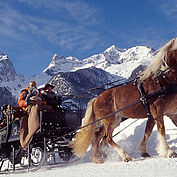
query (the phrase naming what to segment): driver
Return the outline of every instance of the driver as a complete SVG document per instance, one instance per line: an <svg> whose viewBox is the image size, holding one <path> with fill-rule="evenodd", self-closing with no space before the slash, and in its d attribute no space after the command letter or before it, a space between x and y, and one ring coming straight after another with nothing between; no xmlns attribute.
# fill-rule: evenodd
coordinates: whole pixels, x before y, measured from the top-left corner
<svg viewBox="0 0 177 177"><path fill-rule="evenodd" d="M46 104L52 106L52 107L55 111L59 110L57 111L61 110L61 97L56 95L56 94L53 90L54 86L50 84L46 84L41 92L42 95L46 102Z"/></svg>

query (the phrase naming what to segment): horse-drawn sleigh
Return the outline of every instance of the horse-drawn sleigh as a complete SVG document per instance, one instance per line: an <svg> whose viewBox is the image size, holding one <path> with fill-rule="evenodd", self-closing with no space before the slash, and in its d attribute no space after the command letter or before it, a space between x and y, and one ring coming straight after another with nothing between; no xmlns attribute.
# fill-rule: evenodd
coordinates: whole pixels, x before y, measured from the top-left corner
<svg viewBox="0 0 177 177"><path fill-rule="evenodd" d="M163 118L166 114L177 126L176 114L177 116L177 39L175 38L163 46L156 54L153 61L142 74L135 79L124 84L110 88L103 92L96 98L89 101L84 119L83 127L80 127L81 121L81 114L74 112L60 112L56 113L40 112L40 127L33 139L28 149L29 164L35 165L39 165L43 158L46 160L49 156L55 158L56 153L65 160L70 158L73 153L79 157L83 157L89 147L92 143L92 161L96 163L103 163L103 155L100 151L106 143L111 146L117 151L124 161L129 162L131 158L126 151L119 146L113 141L112 136L113 131L120 123L124 117L129 118L134 118L139 119L148 118L144 136L139 146L139 150L142 156L145 157L150 156L147 152L146 147L148 139L152 132L154 126L156 123L159 136L159 153L164 157L177 157L177 155L167 144L165 136L165 128ZM14 167L20 151L19 134L20 125L18 120L10 121L7 117L6 126L0 130L1 146L1 151L0 156L2 161L6 158L10 159ZM7 115L12 115L8 112L7 108ZM3 163L1 162L1 168Z"/></svg>

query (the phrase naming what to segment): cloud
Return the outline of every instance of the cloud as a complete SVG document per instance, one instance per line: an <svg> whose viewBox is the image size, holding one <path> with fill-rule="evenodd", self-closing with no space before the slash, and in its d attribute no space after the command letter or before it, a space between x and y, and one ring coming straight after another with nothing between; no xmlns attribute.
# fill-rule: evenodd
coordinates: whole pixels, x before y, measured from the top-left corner
<svg viewBox="0 0 177 177"><path fill-rule="evenodd" d="M172 19L173 21L175 19L176 21L177 17L177 0L169 0L171 1L163 2L162 2L161 6L160 6L165 15Z"/></svg>
<svg viewBox="0 0 177 177"><path fill-rule="evenodd" d="M82 3L78 1L73 2L67 1L58 0L53 0L48 3L50 1L40 0L30 0L26 1L22 0L16 0L16 2L22 3L26 3L33 8L41 8L41 7L49 9L54 13L61 13L63 8L67 11L70 16L66 19L62 19L56 16L58 18L48 18L44 16L39 16L41 15L36 16L27 13L23 13L19 10L5 3L1 3L0 12L0 37L4 36L3 37L7 39L11 39L15 40L19 42L27 42L33 44L36 40L36 43L41 40L45 40L53 45L57 45L60 47L71 50L81 48L85 50L92 47L93 48L95 44L100 40L99 33L98 33L87 26L93 27L97 21L93 16L96 10L89 7L86 3ZM74 19L76 23L69 22ZM4 12L4 8L6 9Z"/></svg>
<svg viewBox="0 0 177 177"><path fill-rule="evenodd" d="M132 29L129 31L128 32L126 31L117 32L115 31L116 34L119 34L118 39L119 37L118 43L119 41L119 45L123 46L123 45L131 47L140 45L143 46L147 46L156 50L157 49L159 48L170 39L163 35L165 34L167 29L166 28L156 29L155 27L151 26L147 27L143 26L138 26L140 27L136 27L134 30Z"/></svg>
<svg viewBox="0 0 177 177"><path fill-rule="evenodd" d="M61 15L62 13L66 13L74 20L78 23L84 24L87 25L92 25L96 23L98 23L97 16L98 18L98 9L91 7L86 3L78 0L74 1L66 0L53 0L49 2L48 0L27 0L29 1L23 0L15 0L18 2L27 4L33 7L34 8L45 8L53 13L55 13Z"/></svg>

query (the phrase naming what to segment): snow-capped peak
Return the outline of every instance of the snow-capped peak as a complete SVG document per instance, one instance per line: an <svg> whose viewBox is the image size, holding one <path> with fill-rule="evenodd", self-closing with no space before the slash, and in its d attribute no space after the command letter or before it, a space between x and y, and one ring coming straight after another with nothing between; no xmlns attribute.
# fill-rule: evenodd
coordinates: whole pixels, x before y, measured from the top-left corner
<svg viewBox="0 0 177 177"><path fill-rule="evenodd" d="M52 76L60 72L67 72L73 69L72 66L77 63L79 64L80 62L77 58L73 57L70 57L72 56L66 58L63 56L57 55L59 54L54 54L52 58L52 60L48 67L42 72L49 74L48 75Z"/></svg>
<svg viewBox="0 0 177 177"><path fill-rule="evenodd" d="M71 56L66 58L57 54L54 54L54 55L51 62L47 68L43 71L49 75L53 76L59 72L68 72L91 67L95 67L100 68L112 74L118 75L123 77L127 77L131 75L132 70L140 64L145 63L150 60L151 60L153 51L152 49L145 46L138 46L127 49L121 49L117 47L114 45L112 45L103 52L99 54L96 54L82 60L80 60L76 58Z"/></svg>
<svg viewBox="0 0 177 177"><path fill-rule="evenodd" d="M4 55L0 50L0 82L5 82L14 81L16 76L17 75L14 67L12 62L8 57L5 53Z"/></svg>
<svg viewBox="0 0 177 177"><path fill-rule="evenodd" d="M8 58L8 56L1 51L0 52L0 61L5 60L9 59Z"/></svg>
<svg viewBox="0 0 177 177"><path fill-rule="evenodd" d="M122 49L117 47L114 45L111 46L104 51L103 53L110 53L115 51L118 52L122 52L126 50L127 49Z"/></svg>

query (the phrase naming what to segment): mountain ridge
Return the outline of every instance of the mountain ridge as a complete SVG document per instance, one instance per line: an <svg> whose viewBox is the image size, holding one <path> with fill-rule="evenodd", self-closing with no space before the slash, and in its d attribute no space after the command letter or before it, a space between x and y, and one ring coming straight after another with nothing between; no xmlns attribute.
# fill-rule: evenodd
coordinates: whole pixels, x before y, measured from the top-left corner
<svg viewBox="0 0 177 177"><path fill-rule="evenodd" d="M48 65L49 66L42 71L45 72L49 74L49 75L56 74L59 72L64 72L75 71L79 69L81 69L88 68L93 66L104 70L111 73L112 74L119 75L119 73L114 70L110 68L113 67L119 69L115 66L132 61L140 61L136 63L140 64L141 61L141 64L147 64L149 59L150 61L153 57L154 49L144 46L137 46L127 49L121 49L117 47L114 45L112 45L100 54L95 54L82 60L80 60L75 57L66 57L66 58L57 54L53 55L51 63ZM127 76L121 75L124 77L129 77ZM57 61L60 60L60 62Z"/></svg>
<svg viewBox="0 0 177 177"><path fill-rule="evenodd" d="M152 60L154 51L153 49L145 46L138 46L132 47L128 49L123 49L119 48L114 45L112 45L101 53L93 55L82 60L80 60L75 57L70 56L68 57L61 56L57 54L54 54L50 63L40 74L35 75L31 77L16 73L15 69L12 62L8 57L9 56L0 51L0 87L8 89L9 92L6 91L6 93L11 93L13 97L17 98L20 93L20 90L27 86L31 80L36 81L39 87L43 87L47 82L53 81L53 77L54 77L63 73L68 73L64 75L66 80L67 80L70 73L75 73L80 69L84 74L84 69L91 68L93 67L107 72L106 76L109 74L107 82L117 78L123 78L128 79L135 68L136 68L140 65L146 65ZM100 78L103 80L100 82L104 82L104 78ZM92 71L93 75L97 72ZM78 76L81 77L82 73ZM90 88L93 86L91 83ZM82 79L83 83L85 81Z"/></svg>

